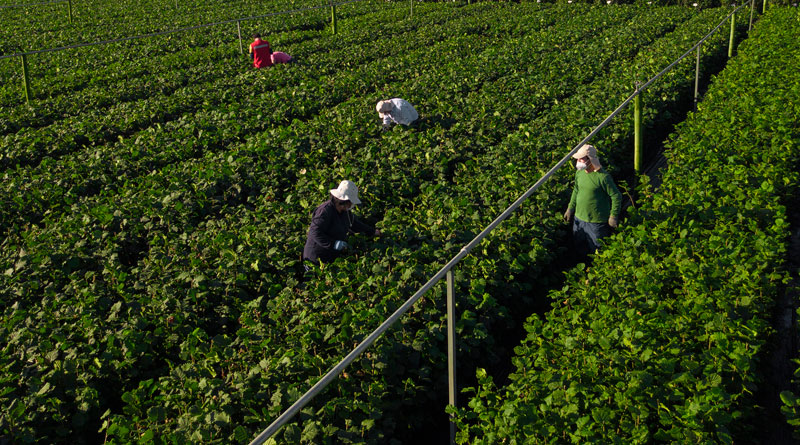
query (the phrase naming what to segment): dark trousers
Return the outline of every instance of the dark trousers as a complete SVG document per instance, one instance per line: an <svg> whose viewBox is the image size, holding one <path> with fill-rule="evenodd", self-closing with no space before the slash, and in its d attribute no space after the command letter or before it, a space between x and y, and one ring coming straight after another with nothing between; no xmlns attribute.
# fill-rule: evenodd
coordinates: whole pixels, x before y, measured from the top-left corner
<svg viewBox="0 0 800 445"><path fill-rule="evenodd" d="M612 231L610 226L606 223L592 223L583 221L574 217L573 228L573 241L576 257L578 262L583 262L588 260L590 254L594 254L599 248L599 241L603 238L611 235Z"/></svg>

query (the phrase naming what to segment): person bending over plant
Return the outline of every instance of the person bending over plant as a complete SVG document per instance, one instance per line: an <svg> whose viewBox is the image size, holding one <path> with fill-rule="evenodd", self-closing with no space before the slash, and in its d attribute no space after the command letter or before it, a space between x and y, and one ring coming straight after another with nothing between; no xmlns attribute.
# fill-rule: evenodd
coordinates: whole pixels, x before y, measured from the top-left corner
<svg viewBox="0 0 800 445"><path fill-rule="evenodd" d="M336 189L329 190L330 198L318 206L312 213L312 217L303 254L303 260L317 265L321 262L329 263L341 255L348 249L347 238L350 233L365 233L370 236L381 236L381 231L365 224L349 211L361 202L358 197L358 190L355 184L348 180L343 180ZM304 270L309 271L310 267L307 263Z"/></svg>
<svg viewBox="0 0 800 445"><path fill-rule="evenodd" d="M413 122L418 119L419 115L412 105L408 102L399 98L379 101L376 105L376 110L382 119L383 131L388 130L393 123L404 125L409 125Z"/></svg>
<svg viewBox="0 0 800 445"><path fill-rule="evenodd" d="M272 51L269 42L261 39L260 33L254 33L252 36L254 40L250 45L249 50L249 54L253 62L253 66L256 68L269 67L273 65L272 57L271 59Z"/></svg>

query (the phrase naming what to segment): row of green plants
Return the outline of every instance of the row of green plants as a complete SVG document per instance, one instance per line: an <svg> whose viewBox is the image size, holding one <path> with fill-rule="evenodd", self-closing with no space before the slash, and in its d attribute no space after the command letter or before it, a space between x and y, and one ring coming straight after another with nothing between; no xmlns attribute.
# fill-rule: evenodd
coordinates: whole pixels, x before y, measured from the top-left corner
<svg viewBox="0 0 800 445"><path fill-rule="evenodd" d="M174 195L186 195L179 190L172 194L177 182L181 177L179 169L169 169L159 181L151 181L152 192L160 194L158 201L165 206L173 202L171 206L173 212L168 212L162 207L153 206L157 203L146 199L140 206L135 206L137 200L141 200L145 197L136 193L128 200L123 201L115 212L109 205L91 205L76 213L77 218L65 218L59 221L59 226L46 228L43 233L37 236L36 243L41 246L30 245L15 253L13 276L21 287L16 287L15 293L22 297L35 295L39 288L49 289L45 293L55 298L55 303L45 298L44 305L53 304L59 308L90 307L105 314L107 310L113 313L126 308L112 303L112 298L125 289L126 274L124 270L117 273L112 264L99 265L95 258L108 258L111 262L130 263L134 262L128 255L123 247L129 240L129 235L136 235L136 230L149 230L154 224L164 228L161 233L169 236L173 232L187 230L187 218L181 218L182 210L194 203L183 206L181 199L176 199ZM124 341L117 350L112 339L108 351L103 352L101 363L110 362L111 366L97 373L125 373L134 368L138 373L147 368L146 363L154 359L140 348L150 342L148 335L123 330L123 336L113 329L91 330L96 335L108 335L114 338L119 337ZM194 196L202 197L201 193L208 193L212 199L218 199L223 203L233 202L224 196L219 197L212 193L220 189L222 180L231 190L238 186L240 192L243 183L217 163L208 162L202 169L197 169L199 162L187 165L193 177L192 184L199 189ZM70 338L57 347L71 360L65 360L74 364L73 357L81 357L81 363L92 363L90 354L73 352L84 345L91 349L94 342L86 339L85 334L75 330L73 325L67 324ZM80 408L78 414L70 415L78 428L86 428L85 422L86 410L92 413L93 405L100 395L91 391L82 391L77 398L81 404L88 404L89 408ZM53 267L61 269L67 280L59 281L55 287L53 281L46 277L48 269L52 273ZM112 377L104 380L100 379L98 385L86 385L92 389L106 387L119 389ZM81 296L91 299L87 304L70 304L74 293L68 289L80 290ZM133 206L149 211L139 218L132 218ZM462 40L443 46L454 52L463 45ZM55 386L61 391L70 391L69 381ZM59 334L54 334L46 329L38 332L52 338L59 338ZM86 320L91 320L105 317L95 317L91 310L85 313ZM42 267L43 274L39 275L31 270L33 265ZM50 316L58 321L61 312L55 309ZM40 348L49 349L54 344L47 342L42 342ZM237 160L229 156L220 159L234 164ZM114 360L115 354L126 354L125 359ZM177 214L177 224L171 224L170 216ZM59 257L54 253L67 249L64 256ZM17 315L25 318L27 314L23 308ZM36 394L41 398L47 398L47 391L40 393ZM155 233L154 240L147 240L155 245L159 234ZM65 295L55 293L56 288L60 291L66 289ZM416 54L408 54L408 60L414 60ZM36 345L38 339L24 339ZM203 206L201 202L195 210L203 211ZM109 239L120 245L106 244ZM96 327L98 322L83 325ZM62 374L56 373L53 378L59 379ZM152 216L153 224L145 220ZM59 368L61 362L57 361L54 367ZM62 406L61 408L70 413L68 407ZM48 263L53 260L58 261L56 265ZM34 425L43 423L34 419ZM90 234L89 239L84 238L84 234ZM56 240L51 238L60 232ZM191 305L191 300L187 299L185 303ZM187 181L187 190L192 190ZM149 299L149 294L140 297ZM205 317L204 321L216 317ZM97 229L88 227L89 223ZM223 194L229 190L222 189ZM34 272L29 275L25 272ZM498 16L498 21L503 18Z"/></svg>
<svg viewBox="0 0 800 445"><path fill-rule="evenodd" d="M254 21L242 21L241 26L243 31L251 30L279 32L294 29L321 30L330 20L329 2L317 0L273 0L268 3L249 0L198 2L179 1L177 10L173 1L113 2L85 2L73 0L73 22L69 23L67 2L27 8L0 8L0 19L5 25L1 31L0 54L14 54L21 48L28 51L91 42L103 41L212 23L317 7L306 11L265 17ZM144 59L144 54L169 50L177 46L193 46L213 36L216 43L233 44L238 39L236 22L160 38L156 37L159 45L148 44L141 41L130 41L126 44L142 50L143 54L131 55L137 59ZM368 14L377 6L367 1L359 1L337 8L337 16L345 18ZM91 56L113 62L108 46L85 50ZM94 60L75 60L62 69L94 65ZM63 53L52 58L45 56L41 61L51 63L68 61ZM395 7L381 2L380 9Z"/></svg>
<svg viewBox="0 0 800 445"><path fill-rule="evenodd" d="M334 107L352 95L367 94L378 85L419 72L417 66L389 71L379 69L397 46L378 41L369 46L357 39L347 49L361 56L363 65L317 77L318 71L312 68L287 69L283 67L265 72L244 72L233 77L223 77L211 84L186 87L170 95L134 102L138 107L122 104L104 119L91 113L70 118L46 128L26 133L17 144L9 147L7 156L20 162L27 159L32 165L8 174L3 186L7 192L2 221L4 230L26 222L37 222L46 214L58 216L76 201L99 194L111 198L128 182L148 181L147 175L171 164L209 155L258 132L281 129L310 118L328 107ZM437 42L450 42L449 49L472 36L479 28L457 37L448 39L452 32L445 26L437 26L421 31L412 26L406 32L416 32L419 39L399 48L407 48L409 57L436 53L429 47ZM446 15L456 20L455 25L467 23L470 19L457 19L454 12L432 15L431 20L447 25ZM337 53L329 57L321 54L319 63L336 66ZM264 92L253 90L253 83L265 83ZM127 116L124 122L111 118L120 114ZM42 143L31 143L30 138L42 139ZM81 145L84 140L92 140L93 144ZM75 130L93 126L83 133ZM54 176L60 177L60 182L51 181ZM360 114L371 113L366 107Z"/></svg>
<svg viewBox="0 0 800 445"><path fill-rule="evenodd" d="M517 124L544 114L545 106L531 108L524 117L488 101L470 93L477 90L489 96L505 92L512 97L531 86L517 67L561 49L542 46L532 54L513 35L496 49L470 34L429 57L433 60L453 59L465 45L474 45L476 55L462 63L426 67L418 62L423 51L388 62L425 75L401 83L387 76L386 93L399 91L439 113L417 131L396 130L380 139L374 117L360 110L371 110L375 97L356 97L321 113L317 118L264 131L241 147L166 166L150 178L77 203L73 216L59 213L42 228L33 228L29 246L49 242L33 255L12 249L15 272L31 270L25 263L47 250L64 255L43 259L43 276L62 266L60 280L42 279L41 288L66 292L42 303L63 320L77 315L68 309L74 294L103 317L86 312L83 326L97 328L99 318L110 324L87 333L72 329L63 354L86 357L83 367L91 366L90 354L75 354L74 344L85 344L81 336L100 337L108 347L97 360L113 364L101 373L125 373L168 368L170 376L144 379L122 397L126 417L110 406L108 430L116 438L168 434L225 440L253 432L253 427L235 428L245 421L255 426L307 387L308 359L322 372L333 362L325 354L345 352L355 330L374 325L430 272L430 261L440 257L426 230L404 230L399 241L357 242L356 264L338 262L336 270L319 271L325 277L303 291L295 291L291 276L307 222L296 209L311 208L334 180L320 172L362 176L365 195L375 202L367 216L373 220L384 214L384 223L403 228L410 214L423 214L425 202L417 199L421 192L447 191L454 166L481 157L492 141L508 133L502 125ZM380 420L353 416L348 402L370 376L364 371L352 374L353 384L322 411L340 422L314 421L286 430L288 442L302 435L307 441L337 433L352 440L378 439L389 430L411 428L365 403L357 408L370 415L381 414ZM390 379L404 380L397 361L414 354L421 365L417 379L405 378L406 390L427 393L435 380L431 363L441 362L441 349L427 347L441 335L441 319L432 305L417 310L425 320L410 323L399 341L373 357L375 375L390 362ZM632 13L618 10L605 20L598 11L551 39L568 41L570 32L599 33L622 18L638 23ZM429 225L438 225L454 211L474 217L472 227L477 227L481 217L468 194L443 213L425 212ZM584 82L591 84L595 74L585 69L570 88L542 88L540 102L566 99ZM96 422L94 403L107 396L84 390L78 399L89 407L71 416L72 422ZM481 336L495 317L480 317L474 313L462 316L460 332ZM499 305L484 293L486 278L471 283L476 291L461 290L491 315ZM385 286L395 281L394 302L357 302L356 294L385 295ZM260 373L284 372L297 383L262 385ZM375 405L386 398L388 384L380 381L364 390ZM509 74L499 77L487 66L505 53ZM688 34L698 34L720 15L706 14ZM492 276L498 267L487 260L470 268ZM35 290L35 279L11 287L24 296ZM447 242L453 250L469 233L459 228ZM472 139L484 143L465 149L466 159L448 160ZM289 346L264 360L264 349L283 342ZM608 29L596 46L613 45L615 30ZM379 77L358 81L367 71L349 79L365 89ZM363 177L374 171L392 172L389 180ZM392 209L376 203L391 201L398 193L404 198ZM561 57L553 74L563 74L567 58ZM134 326L120 335L104 336L120 326ZM518 26L523 35L532 31L520 16ZM111 200L121 192L128 196L120 206ZM340 301L317 301L330 293L341 297ZM402 148L413 143L419 148L410 156ZM267 361L259 370L251 368L256 358ZM498 123L485 128L477 123L488 118ZM171 267L167 279L163 278L160 263ZM361 159L373 159L376 163L353 167ZM109 376L102 384L117 384L121 380ZM52 385L43 391L36 399L47 399ZM421 150L427 146L443 147L440 152ZM538 69L548 74L546 56ZM267 396L272 404L267 411L261 402ZM372 274L382 275L383 281L365 278ZM725 50L718 41L710 52ZM490 163L484 174L498 172ZM26 321L24 308L14 314ZM331 337L321 339L321 325ZM497 281L487 286L496 291L501 285ZM415 171L430 172L416 180ZM397 413L402 406L381 409ZM314 351L314 360L307 355L297 351ZM311 178L295 187L295 179ZM73 413L65 406L65 419ZM43 351L55 345L44 342ZM284 151L275 157L275 146Z"/></svg>
<svg viewBox="0 0 800 445"><path fill-rule="evenodd" d="M552 310L545 315L532 315L526 323L527 338L516 348L509 385L499 388L484 370L477 371L478 385L468 390L472 395L465 407L450 411L458 416L460 443L598 442L605 443L649 443L655 441L731 443L759 433L751 426L764 414L754 395L764 383L759 369L769 350L770 320L775 302L791 276L785 266L789 227L786 207L796 202L798 175L791 162L798 133L791 123L797 121L800 86L794 74L797 63L789 60L798 47L791 30L799 17L796 10L783 8L768 13L723 73L714 80L705 99L669 139L663 182L655 192L643 176L639 205L630 212L622 230L607 241L590 268L583 265L569 271L562 289L551 292ZM790 420L796 425L795 397L789 392L783 394Z"/></svg>
<svg viewBox="0 0 800 445"><path fill-rule="evenodd" d="M356 265L336 263L336 270L327 269L321 272L325 277L314 283L316 288L301 290L275 288L277 295L268 302L257 307L259 317L275 317L275 326L291 326L278 351L265 365L271 376L273 369L280 369L281 374L299 374L310 368L323 372L327 369L319 363L318 351L327 343L335 350L345 347L356 326L375 326L381 319L375 312L386 314L398 305L403 293L410 294L432 270L431 262L442 260L440 250L430 246L446 247L446 243L434 242L422 232L405 229L400 237L410 239L406 246L376 242L377 252L365 252ZM409 429L424 421L408 416L389 415L412 401L380 403L381 399L403 400L403 392L412 391L420 396L441 399L425 390L430 387L443 388L443 371L441 299L435 299L442 294L437 289L433 300L415 311L418 317L425 317L422 325L412 317L402 331L360 365L365 367L345 376L345 386L332 401L307 409L302 417L306 417L304 423L286 428L283 438L286 442L331 440L382 441L387 431ZM497 292L499 283L490 283L498 270L492 260L470 265L465 267L468 273L459 273L460 291L476 309L465 313L459 323L459 332L467 337L461 351L463 358L478 357L493 345L481 346L479 342L489 342L489 323L510 319L507 308L484 291L494 285ZM173 403L182 405L171 390L187 379L197 382L209 377L201 373L188 375L188 369L182 368L160 382L162 396L147 402L145 395L152 391L150 384L136 390L135 417L117 417L111 423L114 433L120 427L127 433L160 428L159 423L144 418L149 408ZM252 415L245 415L245 420L255 420L268 414L274 416L312 382L288 383L283 379L269 409L257 404L248 406ZM280 243L285 236L295 236L294 243L285 249L277 248L277 252L297 252L302 244L303 221L297 221L296 226L266 239L264 246ZM214 406L223 410L240 411L237 405L249 403L227 392L228 398ZM205 432L212 438L215 428L203 428L197 425L205 414L201 411L181 416L187 423L193 418L199 435ZM386 290L380 290L390 282L399 282L402 286L394 302L383 300ZM251 340L257 358L264 347L275 348L274 344L258 336ZM388 191L377 195L390 196L404 186L402 175L396 179L400 184L384 184ZM272 205L264 213L279 213L281 207L291 212L297 198L292 195L287 207ZM422 212L417 207L424 205L417 198L411 184L409 207L413 206L416 216ZM205 362L219 364L219 351L204 351ZM240 329L234 342L237 346L249 344L245 340L247 331ZM389 384L393 379L402 380L404 384L399 395ZM346 406L351 405L354 395L369 402L347 410ZM418 377L403 379L395 375L398 370L415 373ZM320 326L330 326L325 333L340 334L335 339L322 337ZM342 296L338 301L317 301L320 295ZM325 192L315 187L309 190L309 201ZM387 222L388 210L383 221L384 226L403 227L402 222ZM380 296L364 302L358 301L358 296L376 294ZM346 159L340 163L343 173L354 164ZM410 213L401 202L394 214ZM450 238L450 249L457 248L458 239ZM390 135L402 137L410 133L399 130ZM468 335L486 336L474 343ZM437 184L418 184L419 188L434 188ZM464 203L460 207L451 207L448 211L464 211ZM238 269L242 270L254 259L250 257ZM318 416L332 416L338 425ZM298 354L297 350L314 351L314 354ZM231 239L233 234L226 230L224 238ZM260 389L274 385L262 384L254 386ZM410 423L406 425L396 425L399 419ZM424 335L414 334L414 329L421 329ZM253 323L258 334L263 327ZM364 277L353 285L353 277ZM208 241L200 241L197 246L206 246ZM400 163L412 162L407 158L401 158ZM297 319L300 308L307 309ZM334 360L326 360L325 364L332 365ZM418 367L415 372L407 367ZM245 378L240 371L239 380ZM411 356L410 365L405 359ZM712 22L710 15L704 19ZM358 247L366 248L366 242Z"/></svg>
<svg viewBox="0 0 800 445"><path fill-rule="evenodd" d="M132 305L129 308L128 305L115 307L112 303L110 308L106 308L103 304L100 304L98 310L105 312L107 310L117 314L121 310L125 309L138 311L137 306L141 307L150 308L148 312L155 314L162 314L164 313L153 308L158 304L180 304L182 308L184 304L193 310L190 311L184 310L185 311L177 310L171 321L167 322L170 324L175 323L176 318L181 323L180 317L193 317L194 313L198 313L197 320L189 320L193 323L192 326L198 326L197 322L204 323L199 326L203 328L196 333L202 336L207 330L209 331L213 328L217 328L217 332L225 332L226 323L232 325L236 325L237 320L233 320L229 317L228 322L219 320L225 320L224 314L231 309L218 309L214 306L215 300L208 303L204 303L208 297L209 287L213 290L221 290L219 285L231 286L225 290L225 294L231 293L235 294L240 293L247 297L247 292L242 283L249 282L247 274L239 272L233 273L228 277L223 277L222 273L226 269L231 269L231 266L224 266L221 262L217 267L219 270L221 279L217 280L215 279L207 280L202 276L202 272L194 274L187 274L179 278L190 286L189 295L192 295L191 286L195 286L200 290L194 291L199 295L196 300L192 297L179 301L171 301L176 299L174 298L156 299L156 304L150 303L149 306ZM107 240L118 234L121 235L113 241L120 244L111 246L116 247L111 249L94 249L96 248L87 249L83 252L98 252L109 255L113 259L115 254L121 263L125 262L129 264L138 263L135 259L129 258L125 259L125 256L130 254L130 252L126 253L123 247L128 240L133 245L137 244L135 237L127 238L131 235L136 235L135 230L136 223L135 219L123 218L128 214L120 215L115 215L114 212L109 211L111 208L107 206L92 206L81 212L77 212L86 216L70 220L74 222L68 224L64 223L60 230L62 230L67 233L81 233L80 228L84 226L84 232L88 232L94 234L99 234L100 239L92 242L102 247L103 240ZM167 192L171 192L167 196L163 196L161 200L162 204L175 203L173 208L178 211L177 220L177 224L170 224L171 221L164 222L165 219L170 219L170 213L166 213L163 209L157 208L159 214L158 219L154 217L152 221L147 221L139 220L144 226L151 225L156 225L164 227L164 231L160 231L162 239L166 240L168 235L173 232L181 232L190 235L190 233L185 232L185 223L187 219L180 217L180 209L191 206L192 199L187 200L185 192L180 190L180 187L176 187L170 188L170 181L174 180L177 172L174 170L170 170L170 174L165 176L162 183L165 187ZM75 280L75 282L70 282L70 280L65 280L70 284L64 285L63 283L59 285L69 288L84 289L91 289L90 294L97 293L101 295L108 291L103 287L113 285L115 289L125 289L125 281L130 279L126 275L130 276L129 272L134 272L130 269L126 272L123 267L118 271L113 270L107 264L103 266L103 273L84 273L80 280ZM120 370L121 373L127 369L134 368L139 369L146 368L146 366L132 366L131 363L137 363L137 360L145 363L149 361L158 362L158 358L154 358L154 354L147 354L147 351L141 351L142 345L147 344L152 342L153 338L146 336L139 336L133 335L127 337L127 333L124 337L125 342L124 347L119 350L127 352L132 350L131 356L126 358L130 360L126 364L125 360L117 360L111 368ZM218 193L224 195L225 193L238 194L241 196L241 190L236 191L236 184L241 188L241 184L247 185L247 181L239 181L235 175L230 172L226 172L224 168L220 168L220 164L211 164L205 169L198 172L198 176L206 175L216 182L212 182L213 187L216 187ZM256 214L248 211L246 207L241 209L233 208L232 212L240 212L244 211L246 215L250 218L258 220L263 214L279 214L282 210L292 212L296 208L297 204L290 201L286 203L286 198L283 199L286 206L277 206L265 208L264 213ZM233 268L238 271L247 270L250 274L249 270L254 270L252 273L265 278L265 282L272 282L272 277L263 273L259 273L263 266L269 272L269 265L259 266L258 261L250 261L244 264L250 269L242 268ZM84 219L89 218L98 218L97 226L102 229L105 226L113 227L110 234L104 234L99 230L92 230L86 231ZM73 238L65 238L63 246L69 246L72 250L73 255L72 259L78 256L78 262L81 262L80 255L74 255L76 253L80 254L82 251L74 249L81 249L81 241ZM220 259L214 262L221 261L224 257L226 261L233 261L237 254L241 254L241 251L245 251L244 247L239 248L240 244L233 244L231 249L222 249L226 251L225 255L231 255L228 257L219 256ZM146 280L131 286L134 292L142 288L136 289L137 284L152 292L169 292L169 294L174 296L176 294L170 292L168 287L166 291L158 291L162 287L155 283L150 288L145 285L149 282ZM245 157L232 156L228 159L220 158L230 165L234 165L249 160ZM225 234L229 236L215 237L214 240L220 243L224 242L229 243L235 243L239 236L232 237L230 233ZM158 245L158 232L152 238L147 240L148 249L154 250ZM208 266L201 264L198 260L197 264L184 265L184 267L188 266L192 268L183 272L192 272L192 269L197 270L204 270ZM122 434L122 428L126 428L127 423L124 419L116 423L123 425L112 431L116 434ZM310 335L309 332L314 329L314 323L303 324L306 334ZM209 249L208 246L204 246L198 242L198 247L203 246L201 249L205 250L209 250L213 253L220 255L220 251L215 249ZM273 283L270 287L275 292L284 292L286 289L278 285L276 290ZM166 335L164 330L152 329L147 332L156 332L156 335ZM180 367L176 366L172 370L176 372L185 367L189 367L188 363ZM224 199L219 202L226 203L236 203L240 201ZM65 273L69 275L75 276L75 270L66 269ZM191 350L191 346L186 345L186 347L174 348L172 349ZM301 233L293 235L297 238L302 238L302 228L297 232ZM178 339L182 340L186 338L186 335L172 334L177 336ZM173 242L173 246L180 246L179 238ZM198 233L205 229L205 225L202 226L198 225ZM107 296L105 300L100 300L101 303L105 301L108 305L111 301ZM165 249L165 255L168 256L175 254ZM212 323L221 323L223 326L208 326ZM131 396L125 398L130 400L125 403L133 403ZM271 197L267 195L261 199L269 200ZM585 27L585 25L576 26L577 30ZM262 172L257 171L252 173L260 176ZM320 119L319 122L329 121L331 119ZM273 230L272 236L280 237ZM181 255L180 259L191 258L186 256ZM65 261L64 265L69 266L70 261ZM133 315L129 315L125 320L130 320ZM135 197L140 199L144 196L136 195ZM383 311L375 311L375 314L383 313ZM306 223L300 221L298 225L303 225ZM99 398L100 396L96 394L89 394ZM458 70L454 72L460 74L462 70ZM153 254L154 258L159 258L158 255ZM255 292L260 292L262 289L256 289ZM292 316L296 317L298 313L293 313ZM287 138L290 142L295 138ZM320 294L318 288L316 295L322 295ZM454 89L456 93L460 91L459 89ZM391 267L388 261L385 265ZM76 269L80 270L80 263ZM336 137L341 138L341 133ZM147 296L152 296L148 291ZM134 392L133 395L139 394L138 392ZM280 166L278 166L278 172L280 172ZM204 190L209 191L208 186ZM149 218L146 214L143 218ZM102 277L98 282L98 276ZM465 317L469 322L469 316ZM234 308L235 312L240 309ZM168 341L179 341L175 339ZM218 427L218 425L211 425L214 427ZM129 229L133 234L128 233ZM279 307L286 307L285 304ZM369 120L365 118L365 123ZM399 130L398 134L403 134ZM274 177L278 177L277 172ZM227 179L227 183L222 182ZM130 221L135 221L132 225ZM221 314L216 312L221 310ZM170 320L168 316L165 320ZM242 366L240 362L237 366ZM194 373L198 370L194 368ZM165 382L163 386L168 386ZM88 259L84 256L83 260ZM347 131L346 128L341 131ZM207 222L213 222L211 219ZM236 154L238 153L231 153L231 155ZM191 331L195 332L196 328ZM216 240L220 237L220 241ZM344 120L339 121L344 123ZM192 222L192 219L187 220ZM81 335L79 334L72 333L76 335ZM260 417L263 417L263 412ZM223 187L225 184L227 188ZM190 277L192 279L187 281ZM59 306L66 306L62 304ZM129 228L128 226L134 226ZM344 336L342 338L348 338ZM116 233L112 232L119 231ZM114 351L113 347L111 350Z"/></svg>

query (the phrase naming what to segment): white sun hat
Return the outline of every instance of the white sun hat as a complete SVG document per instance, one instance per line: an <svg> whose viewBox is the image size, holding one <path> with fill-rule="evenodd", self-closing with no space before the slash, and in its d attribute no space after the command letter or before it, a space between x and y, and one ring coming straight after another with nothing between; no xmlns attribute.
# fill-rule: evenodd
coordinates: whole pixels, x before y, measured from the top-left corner
<svg viewBox="0 0 800 445"><path fill-rule="evenodd" d="M378 102L376 105L376 111L379 113L383 114L387 113L391 111L393 105L391 100L383 100Z"/></svg>
<svg viewBox="0 0 800 445"><path fill-rule="evenodd" d="M340 200L349 201L354 205L362 204L358 197L358 190L355 184L348 180L344 180L339 184L338 188L329 190L332 196Z"/></svg>
<svg viewBox="0 0 800 445"><path fill-rule="evenodd" d="M602 166L597 155L596 147L588 144L584 144L572 157L575 159L580 159L588 156L592 164L596 170L599 170Z"/></svg>

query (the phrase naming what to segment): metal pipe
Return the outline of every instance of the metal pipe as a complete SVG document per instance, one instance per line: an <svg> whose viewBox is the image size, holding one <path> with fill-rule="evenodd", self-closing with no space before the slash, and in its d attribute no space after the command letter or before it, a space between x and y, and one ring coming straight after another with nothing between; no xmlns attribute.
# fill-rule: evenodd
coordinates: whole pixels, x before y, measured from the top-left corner
<svg viewBox="0 0 800 445"><path fill-rule="evenodd" d="M449 399L449 405L455 407L456 405L456 393L457 389L456 378L456 360L455 331L455 304L454 281L453 270L447 270L447 317L448 373ZM453 414L450 417L450 444L455 445L455 440L456 426L454 421Z"/></svg>
<svg viewBox="0 0 800 445"><path fill-rule="evenodd" d="M748 31L749 32L752 30L753 18L754 9L755 5L755 0L750 0L750 17Z"/></svg>
<svg viewBox="0 0 800 445"><path fill-rule="evenodd" d="M27 56L23 53L21 57L22 63L24 88L26 103L30 104L30 100L32 96L31 92L29 74L28 69Z"/></svg>
<svg viewBox="0 0 800 445"><path fill-rule="evenodd" d="M735 13L731 16L730 37L729 42L728 57L729 59L733 57L734 44L735 22Z"/></svg>
<svg viewBox="0 0 800 445"><path fill-rule="evenodd" d="M697 49L696 64L695 77L694 100L694 108L696 111L699 95L699 82L700 64L701 46L698 46Z"/></svg>
<svg viewBox="0 0 800 445"><path fill-rule="evenodd" d="M68 13L69 23L72 24L73 22L72 4L72 0L68 0Z"/></svg>
<svg viewBox="0 0 800 445"><path fill-rule="evenodd" d="M237 32L239 41L240 53L241 54L243 54L243 45L240 26L240 21L237 21Z"/></svg>
<svg viewBox="0 0 800 445"><path fill-rule="evenodd" d="M634 101L634 168L636 173L640 174L642 170L642 166L643 158L642 153L643 143L643 136L641 128L642 124L642 119L641 115L642 110L641 103L641 91L637 82L637 94Z"/></svg>

